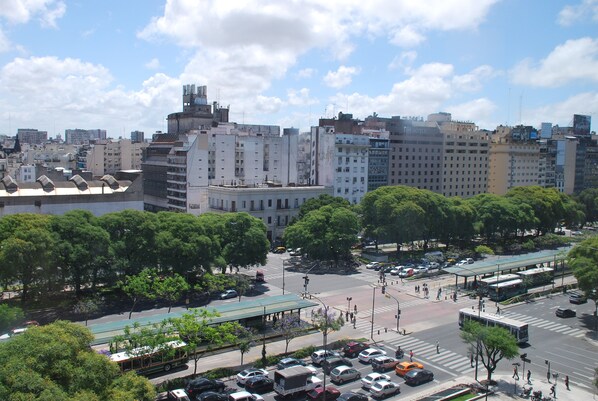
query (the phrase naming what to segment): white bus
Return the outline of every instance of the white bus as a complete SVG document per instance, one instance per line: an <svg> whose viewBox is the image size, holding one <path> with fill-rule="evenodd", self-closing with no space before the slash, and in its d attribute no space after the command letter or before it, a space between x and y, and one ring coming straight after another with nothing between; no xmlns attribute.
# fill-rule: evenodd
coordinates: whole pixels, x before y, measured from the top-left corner
<svg viewBox="0 0 598 401"><path fill-rule="evenodd" d="M552 283L554 273L554 269L547 267L537 267L518 272L517 274L521 279L525 281L527 286L535 286L548 284Z"/></svg>
<svg viewBox="0 0 598 401"><path fill-rule="evenodd" d="M115 353L110 356L111 361L116 362L119 366L122 372L134 370L139 374L149 374L161 371L168 372L174 367L186 364L189 359L186 348L187 344L179 340L170 341L153 348L148 346L136 348L128 352L126 351Z"/></svg>
<svg viewBox="0 0 598 401"><path fill-rule="evenodd" d="M507 281L515 280L520 278L520 276L516 274L502 274L498 275L495 275L478 280L478 286L485 290L491 285L496 284Z"/></svg>
<svg viewBox="0 0 598 401"><path fill-rule="evenodd" d="M516 339L519 344L527 343L529 340L528 324L523 322L508 318L499 315L478 311L472 309L464 308L459 311L459 320L458 322L461 329L465 322L470 320L478 322L486 326L495 326L503 328L509 331Z"/></svg>
<svg viewBox="0 0 598 401"><path fill-rule="evenodd" d="M527 292L527 289L521 279L517 279L513 280L505 281L499 283L490 285L487 292L488 297L493 301L498 302L523 294Z"/></svg>

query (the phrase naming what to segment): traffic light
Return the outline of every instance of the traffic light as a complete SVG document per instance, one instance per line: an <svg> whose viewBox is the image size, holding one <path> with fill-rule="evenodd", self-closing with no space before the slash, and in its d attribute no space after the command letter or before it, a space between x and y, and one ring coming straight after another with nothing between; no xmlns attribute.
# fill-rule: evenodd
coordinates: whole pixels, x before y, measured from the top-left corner
<svg viewBox="0 0 598 401"><path fill-rule="evenodd" d="M526 359L527 357L527 353L523 353L525 354L521 354L520 357L522 360Z"/></svg>
<svg viewBox="0 0 598 401"><path fill-rule="evenodd" d="M308 275L306 275L303 277L305 285L307 285L309 283L309 279Z"/></svg>

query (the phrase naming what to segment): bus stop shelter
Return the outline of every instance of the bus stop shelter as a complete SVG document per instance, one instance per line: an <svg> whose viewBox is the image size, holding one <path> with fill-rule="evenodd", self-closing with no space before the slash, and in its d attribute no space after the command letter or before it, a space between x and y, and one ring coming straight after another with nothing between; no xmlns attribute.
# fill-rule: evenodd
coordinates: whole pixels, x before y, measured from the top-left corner
<svg viewBox="0 0 598 401"><path fill-rule="evenodd" d="M492 257L488 259L461 266L454 266L443 269L446 272L455 275L455 285L458 289L459 283L459 277L463 277L463 288L468 288L468 279L473 277L473 283L477 282L478 277L482 278L490 275L515 272L520 271L529 266L540 266L553 267L555 272L558 268L559 263L563 264L567 254L571 247L564 247L553 250L545 250L521 255Z"/></svg>

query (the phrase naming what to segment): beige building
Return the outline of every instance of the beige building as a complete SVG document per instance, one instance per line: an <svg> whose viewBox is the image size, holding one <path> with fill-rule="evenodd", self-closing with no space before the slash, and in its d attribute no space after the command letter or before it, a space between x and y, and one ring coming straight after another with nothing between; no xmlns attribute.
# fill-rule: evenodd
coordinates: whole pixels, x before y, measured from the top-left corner
<svg viewBox="0 0 598 401"><path fill-rule="evenodd" d="M541 166L546 164L540 161L545 157L540 154L541 145L537 140L529 140L513 139L511 127L499 126L496 131L496 133L492 135L489 155L489 169L488 192L499 195L503 195L510 189L515 187L526 186L540 185L540 175Z"/></svg>
<svg viewBox="0 0 598 401"><path fill-rule="evenodd" d="M122 139L115 142L107 140L91 145L86 157L86 169L91 172L95 178L107 174L114 174L118 171L123 170L141 170L142 150L148 146L148 143L139 142L133 142L129 139Z"/></svg>

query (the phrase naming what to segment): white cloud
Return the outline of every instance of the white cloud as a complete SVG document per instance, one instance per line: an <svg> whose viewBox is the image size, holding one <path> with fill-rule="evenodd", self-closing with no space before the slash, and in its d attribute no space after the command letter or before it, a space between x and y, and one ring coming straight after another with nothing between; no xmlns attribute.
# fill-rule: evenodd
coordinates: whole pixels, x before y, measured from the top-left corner
<svg viewBox="0 0 598 401"><path fill-rule="evenodd" d="M329 71L323 79L324 83L328 86L337 89L346 86L350 84L353 76L359 73L359 69L355 67L340 66L336 71Z"/></svg>
<svg viewBox="0 0 598 401"><path fill-rule="evenodd" d="M150 61L145 64L145 67L148 69L158 69L162 66L160 66L160 62L158 58L152 58Z"/></svg>
<svg viewBox="0 0 598 401"><path fill-rule="evenodd" d="M562 126L568 126L570 125L573 114L586 114L588 115L595 114L595 110L598 110L598 93L592 92L587 92L575 95L568 98L561 102L547 105L525 111L524 116L528 116L527 120L532 124L536 124L541 121L549 121L554 124L558 124Z"/></svg>
<svg viewBox="0 0 598 401"><path fill-rule="evenodd" d="M497 108L496 104L487 98L479 98L463 103L454 105L446 106L445 110L451 113L453 120L466 121L471 121L480 127L494 127L497 125L495 121L490 121Z"/></svg>
<svg viewBox="0 0 598 401"><path fill-rule="evenodd" d="M408 25L400 28L391 34L390 42L398 46L403 47L414 47L422 43L426 38L413 27Z"/></svg>
<svg viewBox="0 0 598 401"><path fill-rule="evenodd" d="M584 80L598 82L598 39L594 39L586 37L581 39L569 40L563 44L558 46L544 59L538 63L534 63L531 59L524 60L515 66L511 73L513 82L526 85L544 87L556 87L565 85L574 80Z"/></svg>
<svg viewBox="0 0 598 401"><path fill-rule="evenodd" d="M0 28L0 53L8 51L11 47L11 44L7 37L4 34L1 29L1 25Z"/></svg>
<svg viewBox="0 0 598 401"><path fill-rule="evenodd" d="M482 80L496 75L492 67L488 65L483 65L476 68L469 73L461 75L453 76L453 83L454 89L459 91L470 92L479 91L482 87Z"/></svg>
<svg viewBox="0 0 598 401"><path fill-rule="evenodd" d="M417 52L413 51L407 51L402 53L399 55L394 57L390 64L389 63L388 69L392 70L400 68L406 69L407 68L411 68L411 66L417 57Z"/></svg>
<svg viewBox="0 0 598 401"><path fill-rule="evenodd" d="M576 5L568 5L563 8L560 12L558 16L558 23L563 26L571 26L589 16L595 21L598 21L598 0L583 0L582 2Z"/></svg>
<svg viewBox="0 0 598 401"><path fill-rule="evenodd" d="M305 79L310 78L316 73L316 70L313 68L303 68L305 69L301 69L297 74L297 78L301 79Z"/></svg>
<svg viewBox="0 0 598 401"><path fill-rule="evenodd" d="M291 89L287 90L287 97L288 97L287 101L289 105L294 106L306 106L318 103L316 99L310 98L310 92L308 88L304 88L297 90Z"/></svg>
<svg viewBox="0 0 598 401"><path fill-rule="evenodd" d="M0 9L0 18L6 20L11 23L17 23L21 24L29 22L32 18L37 18L43 26L56 27L56 21L64 15L66 8L64 1L60 0L4 0Z"/></svg>

